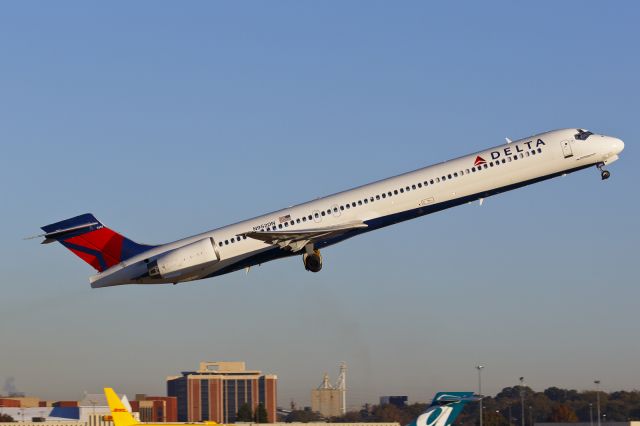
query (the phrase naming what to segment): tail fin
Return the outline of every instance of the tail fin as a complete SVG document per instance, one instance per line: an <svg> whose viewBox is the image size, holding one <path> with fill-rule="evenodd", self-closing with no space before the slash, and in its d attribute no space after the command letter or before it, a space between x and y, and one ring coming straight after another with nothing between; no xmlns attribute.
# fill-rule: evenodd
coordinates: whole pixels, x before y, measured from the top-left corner
<svg viewBox="0 0 640 426"><path fill-rule="evenodd" d="M462 410L465 404L470 401L477 401L480 397L474 396L474 392L438 392L435 396L430 407L414 421L406 426L450 426Z"/></svg>
<svg viewBox="0 0 640 426"><path fill-rule="evenodd" d="M88 213L41 227L45 234L40 235L45 237L43 244L58 241L67 248L98 271L101 272L118 263L152 248L152 246L137 244L103 225L92 214Z"/></svg>
<svg viewBox="0 0 640 426"><path fill-rule="evenodd" d="M113 420L114 426L131 426L139 424L139 423L125 407L120 399L112 388L104 388L104 392L111 412L111 416Z"/></svg>

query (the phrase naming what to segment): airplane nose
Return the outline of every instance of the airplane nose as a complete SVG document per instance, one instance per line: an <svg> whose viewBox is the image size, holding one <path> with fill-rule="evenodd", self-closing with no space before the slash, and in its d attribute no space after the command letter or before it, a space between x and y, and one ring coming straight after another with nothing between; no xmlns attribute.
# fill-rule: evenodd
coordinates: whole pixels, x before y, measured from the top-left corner
<svg viewBox="0 0 640 426"><path fill-rule="evenodd" d="M624 143L622 140L615 138L613 140L612 147L613 151L616 155L623 151L624 147Z"/></svg>

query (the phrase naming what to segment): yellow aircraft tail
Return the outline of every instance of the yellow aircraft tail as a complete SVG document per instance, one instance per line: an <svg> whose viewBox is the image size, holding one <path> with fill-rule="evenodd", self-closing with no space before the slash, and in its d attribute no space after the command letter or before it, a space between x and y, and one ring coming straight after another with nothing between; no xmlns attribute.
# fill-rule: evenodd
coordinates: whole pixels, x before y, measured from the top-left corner
<svg viewBox="0 0 640 426"><path fill-rule="evenodd" d="M114 426L131 426L139 424L139 422L135 420L131 413L125 408L123 403L112 388L104 388L104 392L110 409L112 418L113 420Z"/></svg>

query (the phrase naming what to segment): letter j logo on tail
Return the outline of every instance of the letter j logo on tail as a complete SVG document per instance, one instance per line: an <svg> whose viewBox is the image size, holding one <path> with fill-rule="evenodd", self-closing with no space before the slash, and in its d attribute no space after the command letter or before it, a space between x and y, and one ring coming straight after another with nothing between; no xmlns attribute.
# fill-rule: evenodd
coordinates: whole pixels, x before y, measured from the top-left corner
<svg viewBox="0 0 640 426"><path fill-rule="evenodd" d="M477 156L474 162L474 166L478 166L481 165L486 164L486 162L481 156Z"/></svg>

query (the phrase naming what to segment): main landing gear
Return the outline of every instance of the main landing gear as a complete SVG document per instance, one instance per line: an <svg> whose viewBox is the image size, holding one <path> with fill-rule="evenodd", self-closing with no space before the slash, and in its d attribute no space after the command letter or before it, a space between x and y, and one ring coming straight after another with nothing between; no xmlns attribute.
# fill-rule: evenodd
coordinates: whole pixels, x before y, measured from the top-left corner
<svg viewBox="0 0 640 426"><path fill-rule="evenodd" d="M322 257L319 249L314 249L312 244L308 244L305 248L305 252L303 255L303 262L306 270L314 273L319 272L322 268Z"/></svg>
<svg viewBox="0 0 640 426"><path fill-rule="evenodd" d="M597 166L601 173L601 179L603 180L607 180L610 176L610 172L604 169L604 163L599 163Z"/></svg>

